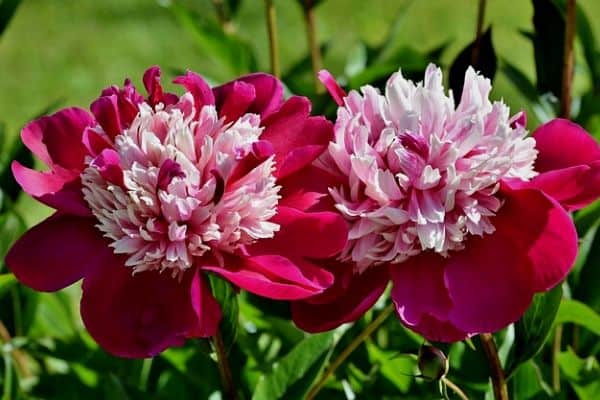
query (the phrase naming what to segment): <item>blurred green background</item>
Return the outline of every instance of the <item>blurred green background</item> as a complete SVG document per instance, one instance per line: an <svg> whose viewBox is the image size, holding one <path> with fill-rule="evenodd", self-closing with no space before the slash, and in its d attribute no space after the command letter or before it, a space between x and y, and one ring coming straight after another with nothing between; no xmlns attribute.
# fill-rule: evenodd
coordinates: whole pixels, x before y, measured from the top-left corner
<svg viewBox="0 0 600 400"><path fill-rule="evenodd" d="M58 100L62 106L75 105L86 108L105 86L121 83L128 76L140 88L142 72L150 65L161 65L167 82L173 75L172 70L193 69L214 82L222 82L232 78L214 59L196 46L193 37L185 33L168 9L169 0L24 0L5 33L0 39L0 120L6 121L9 137L15 135L25 123L50 104ZM441 59L446 67L474 37L476 26L477 0L327 0L316 9L319 42L330 44L323 65L334 73L342 73L350 50L361 41L373 46L381 44L392 24L397 24L390 44L395 47L409 47L423 51L448 43ZM530 1L489 0L486 14L486 25L492 25L494 43L498 56L509 60L533 80L535 71L532 45L519 31L532 31L531 21L533 9ZM283 71L305 56L307 47L301 6L295 0L276 0L282 67ZM262 0L241 1L241 7L233 22L241 37L247 39L256 53L259 70L269 70L268 41ZM493 97L505 99L514 112L529 106L503 74L496 75ZM600 4L597 0L580 1L593 25L594 33L600 32ZM188 0L184 3L209 19L216 21L216 14L210 0ZM30 225L49 213L26 200L24 213ZM576 80L581 87L587 83Z"/></svg>
<svg viewBox="0 0 600 400"><path fill-rule="evenodd" d="M124 77L130 77L137 86L141 87L141 75L148 66L157 64L163 67L164 81L170 81L174 70L192 69L216 83L234 78L211 57L196 46L193 37L185 33L168 8L172 0L60 0L24 0L0 41L0 119L6 123L9 137L16 135L23 125L51 103L59 100L61 105L76 105L86 108L105 86L122 83ZM447 43L441 59L446 68L475 35L477 0L327 0L316 11L319 42L329 44L323 65L334 73L342 73L351 49L361 41L374 46L383 44L391 25L396 24L390 45L397 48L409 47L423 52ZM494 46L499 57L507 59L534 81L533 46L519 31L531 31L533 10L530 0L489 0L487 8L485 25L492 25ZM284 71L305 56L307 47L301 6L295 0L276 0L282 69ZM250 43L257 56L258 70L269 70L268 41L262 0L245 0L233 21L236 31ZM515 112L522 108L529 109L529 105L503 74L497 73L492 97L503 98ZM580 4L586 12L596 35L600 34L600 5L600 1L582 0ZM207 18L216 21L216 14L210 0L185 0L185 4ZM24 207L29 225L38 221L49 212L26 200ZM583 65L577 65L576 90L583 90L588 85Z"/></svg>

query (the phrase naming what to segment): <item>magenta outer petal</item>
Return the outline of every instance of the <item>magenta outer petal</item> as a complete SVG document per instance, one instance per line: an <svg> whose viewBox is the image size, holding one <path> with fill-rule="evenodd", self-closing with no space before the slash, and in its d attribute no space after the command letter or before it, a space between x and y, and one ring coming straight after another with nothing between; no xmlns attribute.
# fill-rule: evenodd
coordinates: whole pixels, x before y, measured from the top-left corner
<svg viewBox="0 0 600 400"><path fill-rule="evenodd" d="M291 259L276 255L262 255L246 258L235 258L231 257L225 260L226 267L215 266L204 266L203 269L217 273L238 286L250 292L269 298L279 300L296 300L306 298L322 292L333 283L333 274L305 260L299 259Z"/></svg>
<svg viewBox="0 0 600 400"><path fill-rule="evenodd" d="M221 106L232 92L231 87L237 82L241 82L254 86L256 97L246 112L259 114L263 118L264 118L280 108L283 101L283 87L280 81L272 75L261 73L256 73L243 76L235 80L224 84L213 89L217 109L220 109Z"/></svg>
<svg viewBox="0 0 600 400"><path fill-rule="evenodd" d="M393 284L391 295L401 320L410 326L417 325L424 315L429 315L439 320L445 320L452 306L452 302L444 283L444 259L438 255L430 252L426 252L413 257L402 263L389 266Z"/></svg>
<svg viewBox="0 0 600 400"><path fill-rule="evenodd" d="M538 156L535 162L535 170L539 172L543 172L585 164L600 160L600 147L594 139L583 128L576 124L565 119L555 119L537 128L533 135L536 141L536 147L539 152Z"/></svg>
<svg viewBox="0 0 600 400"><path fill-rule="evenodd" d="M300 328L308 332L320 332L332 329L344 323L355 321L373 306L385 289L389 280L387 268L383 266L374 267L359 275L353 274L352 265L348 264L337 265L334 285L322 294L303 301L292 302L291 306L293 322Z"/></svg>
<svg viewBox="0 0 600 400"><path fill-rule="evenodd" d="M430 340L448 342L460 340L474 334L499 330L518 319L528 307L535 292L545 291L559 283L573 265L577 249L577 235L569 215L558 203L541 192L533 189L512 190L504 186L505 203L492 222L497 230L493 234L482 237L472 237L465 244L465 249L451 254L446 258L433 254L422 254L392 268L391 272L394 284L392 296L400 318L408 326Z"/></svg>
<svg viewBox="0 0 600 400"><path fill-rule="evenodd" d="M214 95L210 87L201 76L189 70L185 75L177 77L173 82L180 85L184 86L186 90L190 92L194 99L194 106L198 112L204 105L215 105L215 100Z"/></svg>
<svg viewBox="0 0 600 400"><path fill-rule="evenodd" d="M148 271L133 275L132 269L124 266L125 258L114 254L108 246L103 253L95 254L99 264L94 273L85 276L82 287L81 312L83 321L90 334L103 349L117 356L131 358L152 357L169 347L182 345L190 332L197 332L199 322L193 303L192 294L198 296L198 288L194 289L192 284L196 271L188 271L181 281L155 271Z"/></svg>
<svg viewBox="0 0 600 400"><path fill-rule="evenodd" d="M448 317L456 326L471 333L491 332L502 328L518 319L527 308L534 293L550 289L564 278L574 263L577 249L577 234L568 213L557 203L539 191L527 189L504 193L507 197L504 205L492 222L497 229L494 234L466 242L466 248L448 259L445 269L445 282L454 305Z"/></svg>
<svg viewBox="0 0 600 400"><path fill-rule="evenodd" d="M429 253L423 253L400 264L389 266L393 283L391 296L400 320L411 329L419 333L431 341L451 342L463 339L469 335L455 326L452 322L448 321L448 315L452 306L452 301L449 296L444 280L444 265L446 261L437 254Z"/></svg>
<svg viewBox="0 0 600 400"><path fill-rule="evenodd" d="M81 216L91 216L91 212L83 198L81 182L78 175L72 176L72 174L62 171L67 176L62 176L52 172L41 172L24 167L16 161L12 161L11 168L15 178L24 191L39 201L66 214Z"/></svg>
<svg viewBox="0 0 600 400"><path fill-rule="evenodd" d="M10 249L5 260L8 267L22 283L38 291L55 291L70 285L83 277L95 267L97 255L107 247L106 241L102 238L100 233L94 226L95 220L91 218L81 218L57 213L27 231Z"/></svg>
<svg viewBox="0 0 600 400"><path fill-rule="evenodd" d="M508 198L507 203L502 207L507 209L500 212L494 223L497 229L514 242L516 246L521 246L521 251L525 251L533 267L533 290L537 292L549 290L565 279L575 262L578 246L578 239L576 230L570 215L555 200L541 192L534 190L522 190L509 193L504 189L505 194ZM525 224L517 221L527 221Z"/></svg>
<svg viewBox="0 0 600 400"><path fill-rule="evenodd" d="M212 294L210 288L203 274L198 270L193 277L190 291L193 309L197 317L198 324L188 333L187 337L207 337L214 336L217 332L218 327L222 316L220 305Z"/></svg>
<svg viewBox="0 0 600 400"><path fill-rule="evenodd" d="M316 258L327 258L337 255L346 244L348 228L344 219L339 214L331 212L322 212L306 213L296 209L279 206L277 215L269 221L280 224L280 231L275 234L274 238L261 240L247 249L252 254L281 254L285 256Z"/></svg>
<svg viewBox="0 0 600 400"><path fill-rule="evenodd" d="M85 110L77 108L66 108L50 116L42 117L28 124L21 132L22 141L34 154L50 167L57 165L65 169L75 170L79 171L83 169L85 156L87 152L82 142L82 135L85 128L96 124Z"/></svg>
<svg viewBox="0 0 600 400"><path fill-rule="evenodd" d="M600 160L586 165L580 165L567 168L549 171L540 174L528 182L520 181L514 181L507 183L514 188L532 188L540 190L556 200L568 211L572 211L580 209L592 203L600 197Z"/></svg>

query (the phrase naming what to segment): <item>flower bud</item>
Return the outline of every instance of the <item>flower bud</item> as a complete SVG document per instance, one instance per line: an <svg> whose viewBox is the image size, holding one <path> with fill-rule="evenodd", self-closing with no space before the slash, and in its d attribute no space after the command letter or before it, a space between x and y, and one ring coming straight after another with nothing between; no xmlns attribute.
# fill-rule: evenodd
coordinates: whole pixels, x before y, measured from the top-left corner
<svg viewBox="0 0 600 400"><path fill-rule="evenodd" d="M436 381L441 379L448 373L449 367L448 357L438 348L428 345L422 345L419 350L418 359L418 367L423 378L427 380Z"/></svg>

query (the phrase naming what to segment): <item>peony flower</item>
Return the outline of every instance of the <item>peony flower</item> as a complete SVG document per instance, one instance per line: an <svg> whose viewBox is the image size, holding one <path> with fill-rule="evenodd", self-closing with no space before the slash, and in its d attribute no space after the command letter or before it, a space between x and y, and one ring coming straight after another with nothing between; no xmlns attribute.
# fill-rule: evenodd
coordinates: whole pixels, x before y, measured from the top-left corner
<svg viewBox="0 0 600 400"><path fill-rule="evenodd" d="M336 276L335 284L323 293L292 304L293 318L298 326L310 332L326 330L358 318L375 303L391 280L393 285L391 295L399 317L406 326L433 341L457 341L478 333L496 331L517 320L528 307L535 293L549 290L563 280L574 263L577 250L577 235L569 212L583 207L600 196L600 147L580 126L566 120L556 119L538 128L531 138L527 136L523 112L511 117L505 103L489 101L490 81L469 69L466 73L463 93L458 105L443 91L441 70L430 64L426 71L424 81L417 84L405 79L399 71L389 79L383 94L371 86L345 94L326 71L321 73L322 80L340 106L329 151L317 163L322 170L331 174L330 196L337 209L350 225L349 239L339 258L328 266Z"/></svg>
<svg viewBox="0 0 600 400"><path fill-rule="evenodd" d="M56 291L82 279L81 318L94 339L107 351L123 357L146 357L183 342L185 338L214 336L221 314L207 283L205 272L216 273L248 291L274 299L299 299L317 294L332 284L333 274L314 265L314 259L331 257L344 247L348 230L342 217L318 205L323 194L303 190L297 185L312 174L310 163L324 151L332 137L332 125L322 117L310 117L310 100L294 96L283 102L281 82L266 74L252 74L212 89L197 75L191 72L174 80L187 91L181 96L162 91L158 66L145 71L143 82L150 95L145 100L127 80L123 88L108 87L91 106L92 116L80 108L69 108L32 122L22 130L22 140L50 169L44 172L33 171L15 161L11 167L18 182L28 194L57 210L52 216L31 229L10 249L5 262L21 282L39 291Z"/></svg>

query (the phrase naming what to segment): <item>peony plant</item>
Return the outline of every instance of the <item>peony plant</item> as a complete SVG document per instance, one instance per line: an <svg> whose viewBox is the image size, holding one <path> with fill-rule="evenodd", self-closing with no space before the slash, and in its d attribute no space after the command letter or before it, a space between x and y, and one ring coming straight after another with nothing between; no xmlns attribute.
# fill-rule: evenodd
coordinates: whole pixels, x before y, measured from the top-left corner
<svg viewBox="0 0 600 400"><path fill-rule="evenodd" d="M310 116L310 100L295 95L284 101L281 82L263 73L248 75L211 89L199 75L189 72L173 81L186 89L182 96L163 91L158 66L147 69L142 80L149 94L145 99L127 79L123 87L109 86L90 106L92 114L80 108L68 108L29 123L20 134L25 145L50 168L42 173L12 162L13 175L26 193L56 210L52 216L29 230L15 243L6 256L6 264L23 284L40 291L56 291L82 279L81 317L89 333L105 350L122 357L151 357L192 337L214 336L222 313L207 284L206 273L212 272L255 294L278 300L296 300L321 293L333 283L333 274L313 262L339 253L347 241L347 228L344 219L319 202L325 194L306 190L300 185L314 168L309 164L326 149L332 137L331 123L321 116Z"/></svg>
<svg viewBox="0 0 600 400"><path fill-rule="evenodd" d="M490 81L470 68L466 71L462 95L457 105L443 87L441 69L429 64L423 82L415 83L405 78L400 71L389 77L383 93L368 85L346 94L327 71L320 72L321 79L339 106L332 140L327 152L313 164L328 176L330 199L349 225L348 241L339 257L324 264L336 276L334 285L320 294L292 303L293 318L298 326L310 332L325 331L360 317L377 301L391 280L391 297L401 323L432 341L453 342L481 333L500 330L521 317L530 304L535 293L547 291L562 282L574 264L578 245L577 233L569 212L585 207L600 196L600 145L578 125L563 119L555 119L541 126L529 137L523 111L512 116L503 101L489 101Z"/></svg>

